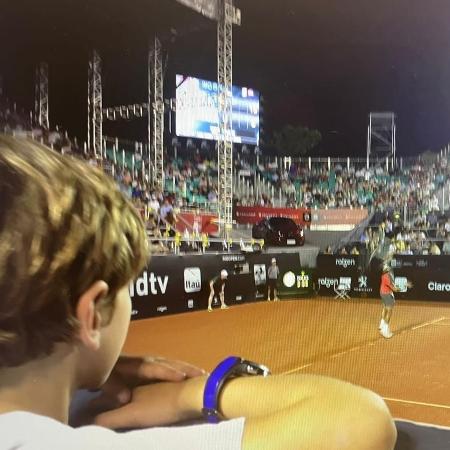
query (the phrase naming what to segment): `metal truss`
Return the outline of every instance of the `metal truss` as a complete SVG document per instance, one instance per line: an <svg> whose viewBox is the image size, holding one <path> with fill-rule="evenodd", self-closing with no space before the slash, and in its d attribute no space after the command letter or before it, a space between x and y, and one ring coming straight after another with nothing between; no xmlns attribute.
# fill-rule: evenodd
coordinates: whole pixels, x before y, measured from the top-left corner
<svg viewBox="0 0 450 450"><path fill-rule="evenodd" d="M218 68L218 102L219 120L218 157L218 207L220 231L223 237L227 237L232 226L233 214L232 208L233 204L233 152L232 129L232 28L237 15L237 10L233 6L233 0L219 0L219 15L217 32L218 44L217 52Z"/></svg>
<svg viewBox="0 0 450 450"><path fill-rule="evenodd" d="M103 158L103 119L102 96L102 64L101 59L97 51L94 50L91 58L89 62L88 73L88 148L92 148L96 157Z"/></svg>
<svg viewBox="0 0 450 450"><path fill-rule="evenodd" d="M113 107L103 108L103 120L115 121L120 119L127 120L138 118L142 118L148 114L148 103L137 103L139 104L122 105Z"/></svg>
<svg viewBox="0 0 450 450"><path fill-rule="evenodd" d="M95 147L96 132L101 143L98 133L102 134L102 121L128 120L148 116L148 178L154 186L162 190L164 186L164 162L163 155L164 113L165 107L163 95L163 73L162 48L160 40L155 36L154 43L149 50L148 65L148 98L147 103L140 103L102 108L98 109L93 106L101 104L101 61L96 52L89 64L88 129L88 143L92 135L94 151L102 153L101 146ZM101 110L101 114L96 113Z"/></svg>
<svg viewBox="0 0 450 450"><path fill-rule="evenodd" d="M152 132L151 149L152 178L153 185L159 189L164 190L164 151L163 144L164 122L164 108L163 85L163 71L162 50L161 41L155 36L154 45L150 53L150 66L149 70L150 76L149 97L149 101L152 100L153 120Z"/></svg>
<svg viewBox="0 0 450 450"><path fill-rule="evenodd" d="M48 68L48 64L42 61L36 69L35 92L35 119L38 124L46 129L49 129L49 87Z"/></svg>
<svg viewBox="0 0 450 450"><path fill-rule="evenodd" d="M148 116L147 125L148 161L149 161L148 168L148 178L150 181L153 180L153 175L154 171L152 153L152 113L151 115L152 107L152 68L153 50L153 46L149 44L148 63L148 87L147 106Z"/></svg>
<svg viewBox="0 0 450 450"><path fill-rule="evenodd" d="M367 137L367 164L369 164L369 158L392 158L392 168L395 164L396 152L396 126L395 121L396 115L392 112L381 112L377 113L370 113Z"/></svg>
<svg viewBox="0 0 450 450"><path fill-rule="evenodd" d="M219 120L218 157L218 178L219 184L218 201L219 225L222 236L227 237L232 224L233 178L232 174L233 164L232 152L233 148L232 137L232 25L241 25L241 11L233 6L233 0L177 0L178 2L207 17L218 22L217 34L218 38L217 56L218 62L218 100Z"/></svg>
<svg viewBox="0 0 450 450"><path fill-rule="evenodd" d="M210 19L215 20L219 20L220 16L220 7L222 0L175 0L179 3L182 4L195 11ZM234 8L233 20L233 24L237 25L241 25L241 10Z"/></svg>

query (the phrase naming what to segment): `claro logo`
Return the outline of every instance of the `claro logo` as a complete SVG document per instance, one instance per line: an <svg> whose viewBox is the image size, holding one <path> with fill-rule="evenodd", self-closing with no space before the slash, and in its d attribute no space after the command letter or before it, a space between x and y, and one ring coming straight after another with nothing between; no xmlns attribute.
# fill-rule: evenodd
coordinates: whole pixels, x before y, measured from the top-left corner
<svg viewBox="0 0 450 450"><path fill-rule="evenodd" d="M336 260L336 266L340 266L346 268L350 266L355 266L356 264L355 260L354 259L344 258L339 258L337 259Z"/></svg>
<svg viewBox="0 0 450 450"><path fill-rule="evenodd" d="M428 290L431 291L446 292L450 292L450 283L439 283L434 281L430 281L428 284Z"/></svg>
<svg viewBox="0 0 450 450"><path fill-rule="evenodd" d="M130 283L129 287L129 291L130 297L139 296L145 296L152 295L165 294L167 289L168 282L169 276L155 276L154 272L147 273L147 271L144 271L141 277L137 278L135 282Z"/></svg>

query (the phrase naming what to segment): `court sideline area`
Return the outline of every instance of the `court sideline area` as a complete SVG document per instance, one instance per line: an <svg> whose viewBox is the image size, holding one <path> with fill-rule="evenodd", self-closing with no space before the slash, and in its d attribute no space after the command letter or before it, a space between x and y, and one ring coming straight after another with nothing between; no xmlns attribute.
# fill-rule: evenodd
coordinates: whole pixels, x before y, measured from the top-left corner
<svg viewBox="0 0 450 450"><path fill-rule="evenodd" d="M223 357L234 354L269 365L273 373L311 373L335 377L372 389L385 399L394 417L450 427L450 390L448 386L450 371L450 353L447 346L450 341L450 305L443 303L397 301L390 326L395 336L387 341L378 333L381 305L378 299L356 299L341 301L330 298L274 301L234 306L227 310L203 311L132 322L125 348L126 353L159 355L189 361L210 371Z"/></svg>

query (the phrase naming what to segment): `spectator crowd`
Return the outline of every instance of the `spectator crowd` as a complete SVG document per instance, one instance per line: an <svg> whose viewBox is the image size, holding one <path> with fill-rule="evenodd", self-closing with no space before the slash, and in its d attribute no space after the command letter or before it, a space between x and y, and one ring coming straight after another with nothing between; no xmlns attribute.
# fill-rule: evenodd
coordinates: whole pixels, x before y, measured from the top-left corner
<svg viewBox="0 0 450 450"><path fill-rule="evenodd" d="M280 193L285 206L315 208L365 208L374 213L372 223L352 246L343 246L338 252L356 254L363 248L372 253L381 246L389 251L404 254L448 254L450 250L450 222L444 217L438 193L450 180L450 167L445 158L418 161L402 168L393 170L382 164L368 168L354 163L348 165L315 163L310 167L307 162L293 162L284 169L280 168L281 161L266 161L259 155L250 162L249 154L241 149L234 156L234 171L247 185L252 184L252 195L239 188L235 189L234 205L247 206L271 206L276 204L273 193ZM170 155L166 152L164 165L165 183L163 189L154 189L148 181L148 156L137 146L129 152L121 151L122 158L107 148L104 160L96 158L60 129L48 130L32 124L31 117L6 104L0 104L0 128L2 132L29 135L59 151L86 159L88 163L101 166L115 178L120 188L141 212L151 233L158 237L162 233L172 233L177 223L177 211L186 208L197 208L215 211L218 199L218 176L217 163L213 149L190 147ZM257 180L270 188L264 192L255 185Z"/></svg>

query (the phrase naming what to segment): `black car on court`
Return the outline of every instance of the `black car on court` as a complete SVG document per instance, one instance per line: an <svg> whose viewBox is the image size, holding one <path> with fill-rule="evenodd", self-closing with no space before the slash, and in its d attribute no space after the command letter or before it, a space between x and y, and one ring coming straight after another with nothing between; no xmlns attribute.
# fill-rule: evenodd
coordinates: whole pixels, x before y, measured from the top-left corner
<svg viewBox="0 0 450 450"><path fill-rule="evenodd" d="M255 239L264 239L266 246L303 246L305 242L304 233L303 229L292 220L292 219L284 217L270 217L262 220L253 226L252 231L252 237Z"/></svg>

